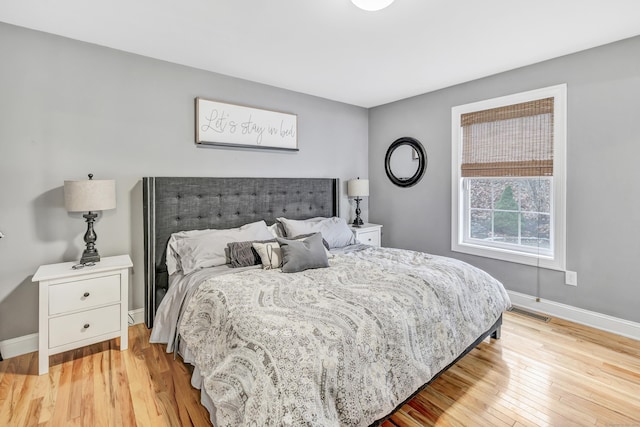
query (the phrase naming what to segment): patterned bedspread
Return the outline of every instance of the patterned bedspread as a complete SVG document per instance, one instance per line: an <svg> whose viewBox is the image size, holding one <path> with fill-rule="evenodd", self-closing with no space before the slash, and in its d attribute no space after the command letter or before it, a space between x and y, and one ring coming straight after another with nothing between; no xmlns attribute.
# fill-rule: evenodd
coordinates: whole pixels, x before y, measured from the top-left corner
<svg viewBox="0 0 640 427"><path fill-rule="evenodd" d="M510 303L503 286L485 272L460 261L406 250L371 247L365 250L336 255L327 268L285 275L278 270L251 270L204 280L187 304L180 326L180 335L195 358L195 364L203 377L202 386L216 406L212 418L216 426L366 426L385 416L452 361L493 325Z"/></svg>

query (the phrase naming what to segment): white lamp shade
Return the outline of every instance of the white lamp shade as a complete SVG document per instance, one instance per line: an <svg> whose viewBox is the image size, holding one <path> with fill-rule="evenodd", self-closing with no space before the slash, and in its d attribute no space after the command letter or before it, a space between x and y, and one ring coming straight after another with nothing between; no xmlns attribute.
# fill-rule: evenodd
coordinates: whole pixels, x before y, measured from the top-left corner
<svg viewBox="0 0 640 427"><path fill-rule="evenodd" d="M361 9L368 11L377 11L385 8L391 4L395 0L351 0L354 5Z"/></svg>
<svg viewBox="0 0 640 427"><path fill-rule="evenodd" d="M68 212L80 212L99 211L113 209L116 207L116 201L115 180L84 180L78 181L64 180L64 191L65 207Z"/></svg>
<svg viewBox="0 0 640 427"><path fill-rule="evenodd" d="M355 179L348 181L347 193L349 197L362 197L369 196L369 181L365 179Z"/></svg>

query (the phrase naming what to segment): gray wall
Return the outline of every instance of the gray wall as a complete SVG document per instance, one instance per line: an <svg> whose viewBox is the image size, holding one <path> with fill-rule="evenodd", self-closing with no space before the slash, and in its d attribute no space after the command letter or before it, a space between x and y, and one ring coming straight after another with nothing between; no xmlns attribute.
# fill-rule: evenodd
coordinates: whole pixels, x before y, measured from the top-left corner
<svg viewBox="0 0 640 427"><path fill-rule="evenodd" d="M640 117L640 37L630 39L371 109L369 117L369 173L371 189L369 201L371 222L384 224L383 245L415 249L462 259L480 267L502 280L507 289L633 321L640 323L640 169L637 165L640 154L640 141L636 126ZM553 85L561 83L568 84L567 247L567 269L578 272L578 288L564 285L564 273L451 252L451 107L481 100ZM384 173L384 155L389 144L400 136L413 136L423 143L430 158L426 175L418 185L409 189L394 188Z"/></svg>
<svg viewBox="0 0 640 427"><path fill-rule="evenodd" d="M84 245L82 239L86 226L80 214L69 214L64 210L62 186L65 179L83 179L90 171L98 178L116 179L117 184L117 209L105 212L95 225L98 236L97 246L102 256L130 253L134 266L130 290L130 309L143 308L142 198L141 176L172 176L338 177L344 182L357 176L366 177L368 170L368 115L365 109L121 52L0 23L0 230L7 236L0 240L0 340L37 332L38 305L37 287L30 279L40 264L78 260ZM298 114L299 153L266 150L246 150L198 147L194 143L194 100L196 96ZM349 218L353 211L344 195L341 203L342 217Z"/></svg>
<svg viewBox="0 0 640 427"><path fill-rule="evenodd" d="M640 170L634 165L640 156L640 142L633 126L640 117L640 38L635 38L387 105L366 111L360 108L53 36L0 23L0 230L7 236L0 240L0 340L37 332L37 287L30 280L38 265L79 259L85 225L81 216L64 211L62 188L64 179L81 179L90 171L98 178L117 179L117 209L105 212L97 223L98 247L103 256L130 253L134 262L130 294L130 309L143 307L141 176L310 176L348 178L369 175L371 186L371 221L383 224L383 244L457 257L484 268L504 282L508 289L638 322L640 318ZM578 271L578 288L567 287L562 273L450 252L451 199L450 192L451 153L450 110L452 106L561 83L568 83L568 269ZM198 96L298 114L300 153L196 147L193 141L194 97ZM388 145L399 136L416 136L426 147L430 163L424 180L410 190L395 187L385 178L383 160ZM354 212L343 196L341 216L349 218Z"/></svg>

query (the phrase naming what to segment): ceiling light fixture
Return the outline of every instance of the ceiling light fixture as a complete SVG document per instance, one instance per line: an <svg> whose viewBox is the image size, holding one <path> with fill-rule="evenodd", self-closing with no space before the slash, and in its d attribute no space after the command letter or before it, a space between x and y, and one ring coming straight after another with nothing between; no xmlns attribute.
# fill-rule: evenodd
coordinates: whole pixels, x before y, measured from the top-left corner
<svg viewBox="0 0 640 427"><path fill-rule="evenodd" d="M351 0L354 5L361 9L368 11L377 11L385 8L391 4L395 0Z"/></svg>

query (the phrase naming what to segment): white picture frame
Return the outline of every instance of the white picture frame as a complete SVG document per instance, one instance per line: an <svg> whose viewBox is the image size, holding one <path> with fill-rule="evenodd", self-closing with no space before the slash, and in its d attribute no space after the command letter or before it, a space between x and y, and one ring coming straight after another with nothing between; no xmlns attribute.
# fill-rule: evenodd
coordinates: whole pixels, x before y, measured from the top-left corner
<svg viewBox="0 0 640 427"><path fill-rule="evenodd" d="M201 144L298 151L297 130L297 114L280 112L221 102L198 97L195 99L196 109L196 144Z"/></svg>

